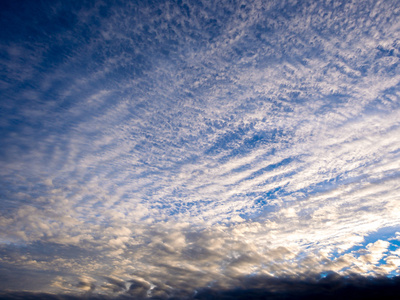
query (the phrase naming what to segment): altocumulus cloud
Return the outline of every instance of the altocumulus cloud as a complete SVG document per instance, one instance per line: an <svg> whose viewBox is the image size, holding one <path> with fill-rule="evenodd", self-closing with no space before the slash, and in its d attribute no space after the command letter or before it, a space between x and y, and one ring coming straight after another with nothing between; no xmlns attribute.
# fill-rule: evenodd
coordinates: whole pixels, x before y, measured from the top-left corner
<svg viewBox="0 0 400 300"><path fill-rule="evenodd" d="M82 1L2 2L0 12L0 87L1 91L0 108L0 177L1 187L0 232L0 297L8 299L102 299L119 298L184 299L281 299L394 298L399 291L398 271L400 264L400 88L399 4L394 1L152 1Z"/></svg>

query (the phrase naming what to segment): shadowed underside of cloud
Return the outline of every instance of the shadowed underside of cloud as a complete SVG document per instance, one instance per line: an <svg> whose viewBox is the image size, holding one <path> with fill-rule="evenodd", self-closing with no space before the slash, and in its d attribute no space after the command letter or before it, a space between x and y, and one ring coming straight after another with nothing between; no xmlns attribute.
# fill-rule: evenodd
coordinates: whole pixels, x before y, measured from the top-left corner
<svg viewBox="0 0 400 300"><path fill-rule="evenodd" d="M194 298L198 299L296 299L303 300L308 299L312 300L315 299L396 299L400 290L400 282L399 278L394 279L382 278L368 278L357 276L341 277L337 274L332 273L323 279L303 280L299 280L291 278L282 279L280 278L257 277L244 279L240 287L229 290L205 289L200 291Z"/></svg>
<svg viewBox="0 0 400 300"><path fill-rule="evenodd" d="M267 300L284 299L290 300L343 299L353 300L372 299L393 300L397 299L400 292L400 278L376 278L364 277L357 275L353 275L342 277L335 273L329 273L323 278L309 278L305 277L301 280L294 278L282 278L259 276L246 277L238 280L238 284L235 288L227 289L216 287L199 287L191 295L183 291L176 290L172 293L161 293L158 291L151 290L149 286L140 285L144 288L139 292L136 291L139 287L138 283L132 283L130 287L118 296L113 297L88 293L88 294L80 296L68 295L57 295L45 293L19 292L6 292L0 293L0 299L9 300L15 299L76 300L82 299L93 300L97 299L101 300L116 299L120 300L127 299L205 299L228 299L263 299Z"/></svg>
<svg viewBox="0 0 400 300"><path fill-rule="evenodd" d="M53 243L35 243L28 245L10 245L1 247L2 263L0 289L4 290L49 291L56 294L63 293L76 296L91 295L114 298L122 296L164 298L200 297L205 293L227 297L233 290L240 294L250 290L254 293L261 289L277 295L291 285L306 288L307 284L314 290L321 285L336 280L357 283L357 277L362 282L381 282L389 274L395 275L400 264L399 235L395 228L388 228L386 234L381 233L377 237L361 237L351 229L335 235L321 228L313 229L308 221L308 228L300 226L290 229L291 224L287 225L269 222L264 223L256 222L245 222L234 225L219 225L212 228L194 230L191 226L183 224L138 226L126 236L121 235L122 242L113 244L100 242L77 246ZM319 234L326 234L330 239L314 238L312 230L317 230ZM396 277L386 282L397 282ZM365 281L360 279L370 277Z"/></svg>

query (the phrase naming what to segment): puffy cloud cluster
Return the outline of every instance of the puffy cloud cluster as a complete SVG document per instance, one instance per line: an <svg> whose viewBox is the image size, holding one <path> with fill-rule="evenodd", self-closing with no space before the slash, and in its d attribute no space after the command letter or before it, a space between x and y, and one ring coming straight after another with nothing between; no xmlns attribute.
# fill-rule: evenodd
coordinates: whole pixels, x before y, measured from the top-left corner
<svg viewBox="0 0 400 300"><path fill-rule="evenodd" d="M317 240L313 228L294 227L293 222L285 226L286 218L275 222L245 222L194 229L190 224L168 223L144 226L136 224L130 229L122 227L103 228L102 240L93 240L77 245L46 242L36 243L22 247L14 245L3 246L1 264L9 269L9 274L21 273L19 279L20 283L27 281L29 276L38 272L49 272L57 275L39 284L27 285L25 289L60 293L64 294L112 297L128 295L137 297L174 298L194 297L197 293L222 292L237 288L246 289L245 282L258 278L271 278L269 280L289 279L295 282L308 282L319 285L319 281L314 278L322 278L330 272L343 276L367 276L380 277L397 271L400 264L400 255L395 236L390 241L379 240L368 243L363 239L360 229L356 233L336 230L336 234L331 233L331 229L320 227L318 231L319 236ZM1 284L3 289L9 285L7 281ZM271 288L270 292L274 292L275 288Z"/></svg>

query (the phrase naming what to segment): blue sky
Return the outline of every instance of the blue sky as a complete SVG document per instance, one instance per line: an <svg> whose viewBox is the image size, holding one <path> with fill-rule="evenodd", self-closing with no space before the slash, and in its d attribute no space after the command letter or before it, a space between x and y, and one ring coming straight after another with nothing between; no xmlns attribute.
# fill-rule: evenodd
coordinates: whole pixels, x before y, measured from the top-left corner
<svg viewBox="0 0 400 300"><path fill-rule="evenodd" d="M243 278L288 278L299 282L334 272L343 279L353 275L376 278L397 276L400 263L400 139L400 75L399 4L395 1L152 1L2 1L0 12L0 142L0 278L0 290L5 293L24 292L62 295L118 297L125 296L172 298L197 297L202 289L227 290L237 287Z"/></svg>

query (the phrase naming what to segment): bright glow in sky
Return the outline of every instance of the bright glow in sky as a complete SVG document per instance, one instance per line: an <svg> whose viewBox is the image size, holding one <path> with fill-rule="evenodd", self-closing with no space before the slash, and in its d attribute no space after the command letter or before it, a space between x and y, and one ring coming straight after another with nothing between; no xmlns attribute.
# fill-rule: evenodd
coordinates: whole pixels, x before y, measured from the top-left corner
<svg viewBox="0 0 400 300"><path fill-rule="evenodd" d="M208 299L216 293L227 298L256 288L271 293L297 285L306 292L308 282L315 289L323 281L395 278L400 273L400 6L397 0L379 0L157 1L5 1L0 3L0 196L0 295L48 297L52 294L82 297L191 298Z"/></svg>

